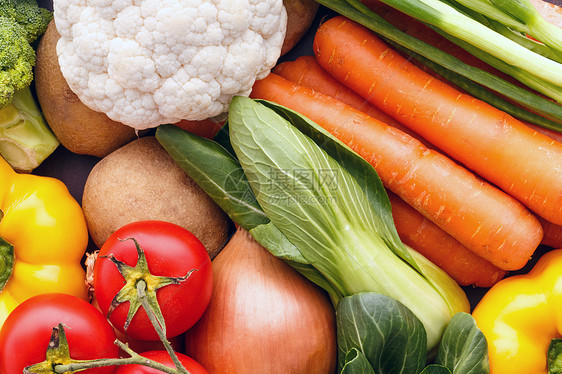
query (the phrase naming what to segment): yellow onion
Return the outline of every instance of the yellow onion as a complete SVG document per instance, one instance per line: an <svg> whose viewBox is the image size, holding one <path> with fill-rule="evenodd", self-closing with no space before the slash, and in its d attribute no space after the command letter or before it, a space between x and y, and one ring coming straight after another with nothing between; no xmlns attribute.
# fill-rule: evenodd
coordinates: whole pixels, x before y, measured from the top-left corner
<svg viewBox="0 0 562 374"><path fill-rule="evenodd" d="M197 324L186 333L186 353L201 364L212 374L306 374L331 374L335 372L337 356L335 314L329 299L321 289L306 279L284 262L270 254L267 250L254 240L248 232L239 228L228 244L213 261L214 287L210 303L206 311Z"/></svg>

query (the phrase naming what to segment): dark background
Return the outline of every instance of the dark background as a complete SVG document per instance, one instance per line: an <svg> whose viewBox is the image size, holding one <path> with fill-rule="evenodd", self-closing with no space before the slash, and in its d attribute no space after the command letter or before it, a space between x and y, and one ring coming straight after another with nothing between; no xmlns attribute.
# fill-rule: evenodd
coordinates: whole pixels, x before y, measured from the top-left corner
<svg viewBox="0 0 562 374"><path fill-rule="evenodd" d="M76 154L70 152L61 145L57 150L36 169L33 174L48 176L54 177L64 182L75 199L81 204L83 188L89 173L92 168L100 159L96 157ZM322 20L333 15L333 12L321 6L313 23L309 31L294 49L281 58L281 61L288 60L292 60L301 55L312 55L312 43L315 31ZM488 289L483 288L464 287L473 308ZM539 247L532 260L520 271L511 273L511 274L527 273L539 257L546 251L550 249L546 247ZM52 10L52 0L38 0L40 5ZM91 252L97 249L91 240L87 250ZM546 0L554 4L562 5L562 0Z"/></svg>

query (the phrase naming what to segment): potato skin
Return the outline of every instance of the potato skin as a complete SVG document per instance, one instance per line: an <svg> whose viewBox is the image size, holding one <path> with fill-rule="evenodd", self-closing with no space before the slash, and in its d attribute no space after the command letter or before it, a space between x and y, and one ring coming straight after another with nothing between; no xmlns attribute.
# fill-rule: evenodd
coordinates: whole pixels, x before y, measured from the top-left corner
<svg viewBox="0 0 562 374"><path fill-rule="evenodd" d="M153 136L147 136L133 141L113 152L96 164L87 178L82 199L82 204L90 235L99 249L108 237L119 228L128 223L143 220L162 220L177 224L192 232L203 244L212 258L217 255L226 243L229 232L229 220L226 215L175 162Z"/></svg>
<svg viewBox="0 0 562 374"><path fill-rule="evenodd" d="M300 40L308 30L314 19L319 5L315 0L284 0L283 2L287 12L288 17L286 34L283 46L282 47L281 55L283 55L290 51Z"/></svg>
<svg viewBox="0 0 562 374"><path fill-rule="evenodd" d="M136 138L135 130L128 126L111 120L105 114L91 110L81 102L77 95L71 90L61 72L56 51L56 45L61 36L56 29L55 22L51 21L46 32L41 39L37 51L37 59L35 69L35 86L39 102L45 118L50 127L63 146L74 153L103 157L114 150Z"/></svg>

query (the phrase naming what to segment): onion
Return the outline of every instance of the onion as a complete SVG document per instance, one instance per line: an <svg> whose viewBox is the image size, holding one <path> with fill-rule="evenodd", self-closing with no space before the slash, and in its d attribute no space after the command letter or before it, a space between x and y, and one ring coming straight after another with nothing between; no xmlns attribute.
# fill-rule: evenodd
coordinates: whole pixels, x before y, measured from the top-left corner
<svg viewBox="0 0 562 374"><path fill-rule="evenodd" d="M254 240L248 232L239 228L228 244L213 261L214 277L214 288L209 306L199 322L186 333L186 353L201 364L212 374L278 374L331 374L335 372L337 357L335 314L332 306L325 292L306 279L284 262L270 254L267 250Z"/></svg>

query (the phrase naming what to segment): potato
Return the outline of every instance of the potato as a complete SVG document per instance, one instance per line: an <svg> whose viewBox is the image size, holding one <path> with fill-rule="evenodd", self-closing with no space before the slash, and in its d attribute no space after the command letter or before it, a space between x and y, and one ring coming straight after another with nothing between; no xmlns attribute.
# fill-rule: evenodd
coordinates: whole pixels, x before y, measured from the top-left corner
<svg viewBox="0 0 562 374"><path fill-rule="evenodd" d="M284 0L284 5L286 9L288 17L286 36L282 48L281 55L283 55L292 49L304 35L306 33L314 19L319 5L315 0Z"/></svg>
<svg viewBox="0 0 562 374"><path fill-rule="evenodd" d="M90 235L98 249L115 230L128 223L143 220L162 220L177 224L192 232L203 244L212 258L217 255L226 243L229 232L229 220L226 215L175 162L153 136L147 136L133 141L108 155L95 165L86 180L82 200L82 204Z"/></svg>
<svg viewBox="0 0 562 374"><path fill-rule="evenodd" d="M121 123L110 120L105 114L93 111L83 104L78 97L71 90L61 72L56 51L56 45L61 35L56 31L55 22L51 21L38 46L35 70L35 85L38 99L45 118L50 127L63 146L74 153L103 157L114 150L136 138L134 129Z"/></svg>

